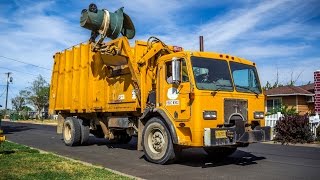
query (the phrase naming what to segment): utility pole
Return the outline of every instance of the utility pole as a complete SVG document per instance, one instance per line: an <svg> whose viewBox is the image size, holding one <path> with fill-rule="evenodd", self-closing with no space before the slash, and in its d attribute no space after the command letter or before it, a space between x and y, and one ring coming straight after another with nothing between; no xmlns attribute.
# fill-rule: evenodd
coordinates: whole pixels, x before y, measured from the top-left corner
<svg viewBox="0 0 320 180"><path fill-rule="evenodd" d="M9 72L8 72L4 74L8 75L7 76L7 80L6 91L6 96L5 111L5 117L7 114L7 110L8 96L9 83L11 82L10 75L11 74L13 73Z"/></svg>

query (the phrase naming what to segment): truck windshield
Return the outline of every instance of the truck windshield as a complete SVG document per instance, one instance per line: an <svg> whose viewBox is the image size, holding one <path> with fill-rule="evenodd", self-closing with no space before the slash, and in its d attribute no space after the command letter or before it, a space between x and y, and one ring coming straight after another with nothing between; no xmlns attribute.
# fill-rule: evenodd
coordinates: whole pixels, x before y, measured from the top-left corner
<svg viewBox="0 0 320 180"><path fill-rule="evenodd" d="M197 88L203 90L208 90L219 91L217 90L226 91L233 91L233 87L230 75L230 73L227 61L223 60L219 60L208 58L198 57L194 57L194 55L191 59L193 70L194 75Z"/></svg>
<svg viewBox="0 0 320 180"><path fill-rule="evenodd" d="M261 89L258 77L256 70L257 69L253 66L243 64L234 62L230 62L230 65L231 71L236 89L239 92L246 92L259 94L261 93Z"/></svg>

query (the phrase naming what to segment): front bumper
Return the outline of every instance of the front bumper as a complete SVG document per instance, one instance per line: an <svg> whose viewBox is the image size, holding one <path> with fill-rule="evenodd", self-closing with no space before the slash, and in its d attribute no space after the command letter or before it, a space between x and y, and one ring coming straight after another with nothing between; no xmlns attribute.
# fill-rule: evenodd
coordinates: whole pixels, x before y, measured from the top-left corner
<svg viewBox="0 0 320 180"><path fill-rule="evenodd" d="M271 140L271 129L268 125L267 127L257 127L253 130L249 130L241 129L235 127L215 128L205 128L204 131L204 146L217 146L232 145L243 144L259 142L267 141Z"/></svg>

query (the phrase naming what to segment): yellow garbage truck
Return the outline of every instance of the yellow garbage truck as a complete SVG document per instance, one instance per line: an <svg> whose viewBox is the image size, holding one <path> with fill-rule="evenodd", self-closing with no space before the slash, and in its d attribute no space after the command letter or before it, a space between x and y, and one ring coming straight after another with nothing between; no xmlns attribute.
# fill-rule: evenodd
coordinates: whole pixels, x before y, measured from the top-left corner
<svg viewBox="0 0 320 180"><path fill-rule="evenodd" d="M212 52L200 52L187 51L180 47L167 45L156 37L152 37L145 41L136 40L134 45L130 46L129 40L135 36L135 28L129 16L123 12L123 7L113 13L106 10L99 10L96 5L92 4L82 11L80 22L81 26L92 31L89 42L76 45L70 48L55 54L50 91L50 114L58 114L58 121L57 132L63 134L64 143L69 146L85 144L88 140L90 132L94 136L108 139L114 143L128 143L133 136L137 137L137 149L144 151L147 160L154 163L163 164L174 161L182 149L193 147L203 148L210 156L226 156L231 154L239 147L247 146L252 143L270 140L270 127L265 127L264 114L264 105L265 97L262 91L255 63L245 59L231 55ZM112 39L104 42L105 37Z"/></svg>

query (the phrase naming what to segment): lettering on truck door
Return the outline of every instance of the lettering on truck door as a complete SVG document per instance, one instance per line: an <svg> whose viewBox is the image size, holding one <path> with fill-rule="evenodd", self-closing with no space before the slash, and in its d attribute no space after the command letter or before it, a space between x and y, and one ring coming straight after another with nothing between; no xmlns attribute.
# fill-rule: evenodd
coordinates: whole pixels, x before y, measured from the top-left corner
<svg viewBox="0 0 320 180"><path fill-rule="evenodd" d="M181 71L182 73L181 82L178 84L173 83L172 78L172 62L173 61L169 60L163 65L160 81L160 98L161 104L169 113L175 120L180 121L185 121L189 120L191 112L189 95L190 91L190 85L188 73L186 63L184 59L181 59Z"/></svg>

